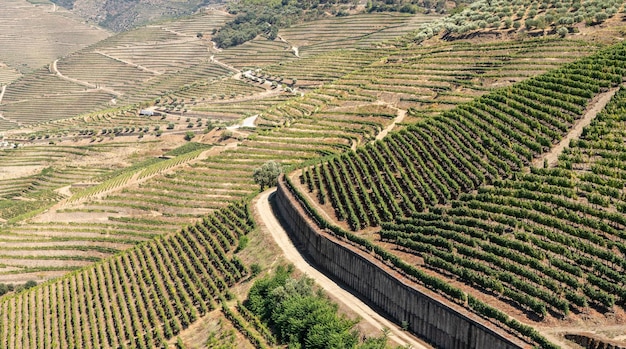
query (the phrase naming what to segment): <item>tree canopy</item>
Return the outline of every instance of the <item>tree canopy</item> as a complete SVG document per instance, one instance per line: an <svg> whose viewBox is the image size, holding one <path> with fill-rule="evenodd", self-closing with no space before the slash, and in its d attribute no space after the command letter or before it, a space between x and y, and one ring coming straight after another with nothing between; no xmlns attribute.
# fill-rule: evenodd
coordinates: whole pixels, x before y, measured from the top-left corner
<svg viewBox="0 0 626 349"><path fill-rule="evenodd" d="M274 275L257 280L250 290L248 298L243 304L270 327L282 344L287 344L289 348L316 349L338 349L343 348L374 349L384 349L387 345L385 336L367 339L359 343L360 334L354 328L358 321L337 313L338 305L332 302L320 291L315 291L313 280L307 277L297 279L290 277L290 271L280 266Z"/></svg>
<svg viewBox="0 0 626 349"><path fill-rule="evenodd" d="M282 172L282 166L275 161L268 161L260 167L255 169L253 173L253 178L256 183L260 185L262 191L267 187L271 187L277 185L277 181L278 177Z"/></svg>

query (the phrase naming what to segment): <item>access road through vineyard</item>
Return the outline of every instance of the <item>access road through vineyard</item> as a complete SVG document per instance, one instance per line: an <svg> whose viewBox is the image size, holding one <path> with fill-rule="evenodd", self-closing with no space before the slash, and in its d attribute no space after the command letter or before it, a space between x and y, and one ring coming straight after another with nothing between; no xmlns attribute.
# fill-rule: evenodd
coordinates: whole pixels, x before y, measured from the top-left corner
<svg viewBox="0 0 626 349"><path fill-rule="evenodd" d="M296 268L311 278L330 295L337 301L340 302L359 316L362 320L367 322L372 326L379 329L385 328L389 329L389 340L403 346L409 345L412 349L426 349L430 347L413 337L379 314L358 298L343 288L319 271L307 261L303 257L293 244L287 233L273 212L270 201L272 195L276 189L266 190L258 197L254 206L260 219L259 225L262 232L271 234L276 243L282 250L286 259L293 263Z"/></svg>
<svg viewBox="0 0 626 349"><path fill-rule="evenodd" d="M533 167L541 167L546 160L549 168L556 166L559 157L565 148L569 146L571 140L579 138L582 134L584 128L590 125L600 111L602 111L619 89L620 88L613 88L606 92L597 95L590 103L588 108L581 119L578 120L574 126L564 138L556 145L552 147L550 151L535 159L533 162Z"/></svg>

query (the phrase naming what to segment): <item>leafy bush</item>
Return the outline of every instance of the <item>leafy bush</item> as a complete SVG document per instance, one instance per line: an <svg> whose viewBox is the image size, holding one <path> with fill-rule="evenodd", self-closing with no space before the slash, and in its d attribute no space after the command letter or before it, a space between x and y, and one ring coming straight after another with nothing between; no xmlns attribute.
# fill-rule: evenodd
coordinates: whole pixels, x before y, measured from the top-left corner
<svg viewBox="0 0 626 349"><path fill-rule="evenodd" d="M282 168L280 164L274 161L268 161L260 167L255 169L253 174L253 178L256 183L260 185L262 191L266 187L271 187L276 185L278 177L282 172Z"/></svg>
<svg viewBox="0 0 626 349"><path fill-rule="evenodd" d="M370 338L359 344L359 333L353 328L359 320L353 320L337 313L338 306L313 287L313 280L307 277L295 279L290 276L290 272L280 265L275 274L256 281L250 290L248 298L244 303L245 307L267 324L281 344L287 344L289 348L316 349L335 348L382 349L386 348L386 337Z"/></svg>
<svg viewBox="0 0 626 349"><path fill-rule="evenodd" d="M5 294L14 290L14 286L11 284L0 283L0 296L4 295Z"/></svg>

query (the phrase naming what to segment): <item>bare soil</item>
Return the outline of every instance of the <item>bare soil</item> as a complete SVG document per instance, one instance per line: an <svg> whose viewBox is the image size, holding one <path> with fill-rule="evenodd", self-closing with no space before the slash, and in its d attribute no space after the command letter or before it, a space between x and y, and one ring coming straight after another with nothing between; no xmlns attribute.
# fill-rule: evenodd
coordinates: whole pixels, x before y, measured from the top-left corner
<svg viewBox="0 0 626 349"><path fill-rule="evenodd" d="M44 167L40 165L34 165L32 166L12 166L0 167L0 180L4 180L30 176L40 172Z"/></svg>

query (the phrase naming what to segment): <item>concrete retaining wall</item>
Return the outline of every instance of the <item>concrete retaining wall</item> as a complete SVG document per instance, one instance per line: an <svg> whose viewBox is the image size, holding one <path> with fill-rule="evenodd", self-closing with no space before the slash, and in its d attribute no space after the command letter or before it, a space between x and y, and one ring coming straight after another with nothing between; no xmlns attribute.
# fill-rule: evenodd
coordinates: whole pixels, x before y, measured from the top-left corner
<svg viewBox="0 0 626 349"><path fill-rule="evenodd" d="M396 323L408 322L409 330L438 348L455 349L512 349L529 348L529 345L512 336L503 334L480 322L480 318L471 314L462 314L447 304L424 293L392 275L380 261L362 251L358 251L323 233L319 228L305 213L301 205L281 180L276 193L276 206L290 235L298 247L326 274L350 287L354 293L368 303L378 308Z"/></svg>

